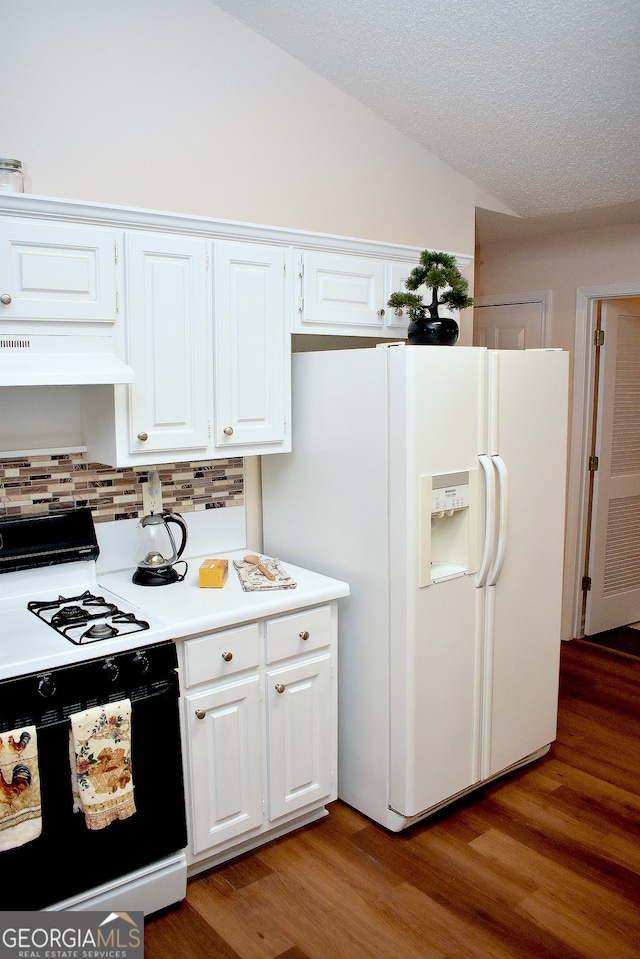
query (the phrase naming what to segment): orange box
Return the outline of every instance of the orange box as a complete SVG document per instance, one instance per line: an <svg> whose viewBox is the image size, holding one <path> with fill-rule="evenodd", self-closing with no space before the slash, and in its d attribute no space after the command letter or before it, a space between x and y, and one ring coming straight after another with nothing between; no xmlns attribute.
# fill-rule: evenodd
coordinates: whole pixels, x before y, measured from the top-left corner
<svg viewBox="0 0 640 959"><path fill-rule="evenodd" d="M206 559L201 565L199 571L199 587L212 587L219 588L223 587L227 580L228 574L228 561L225 559Z"/></svg>

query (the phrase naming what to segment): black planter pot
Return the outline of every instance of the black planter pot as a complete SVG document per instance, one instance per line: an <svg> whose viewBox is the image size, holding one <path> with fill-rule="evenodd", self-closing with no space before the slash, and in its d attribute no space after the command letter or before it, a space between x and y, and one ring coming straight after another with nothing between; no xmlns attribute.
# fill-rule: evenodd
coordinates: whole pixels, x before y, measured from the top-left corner
<svg viewBox="0 0 640 959"><path fill-rule="evenodd" d="M411 320L408 327L408 342L413 345L454 345L457 340L459 333L458 323L453 318L447 317L438 318L424 317Z"/></svg>

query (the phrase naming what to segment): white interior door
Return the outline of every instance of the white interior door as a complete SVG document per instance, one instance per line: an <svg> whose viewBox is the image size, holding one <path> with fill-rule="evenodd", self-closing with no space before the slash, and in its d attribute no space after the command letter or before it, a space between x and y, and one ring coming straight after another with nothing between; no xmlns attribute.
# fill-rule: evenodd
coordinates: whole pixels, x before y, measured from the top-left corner
<svg viewBox="0 0 640 959"><path fill-rule="evenodd" d="M486 304L476 301L474 308L474 346L482 346L490 349L517 350L543 348L545 344L545 330L546 316L545 303L540 300L528 302L518 302L494 304Z"/></svg>
<svg viewBox="0 0 640 959"><path fill-rule="evenodd" d="M585 633L590 635L640 620L640 301L611 300L603 302L602 319L604 342L602 349L598 402L597 439L598 468L595 474L589 565L591 589L587 594Z"/></svg>

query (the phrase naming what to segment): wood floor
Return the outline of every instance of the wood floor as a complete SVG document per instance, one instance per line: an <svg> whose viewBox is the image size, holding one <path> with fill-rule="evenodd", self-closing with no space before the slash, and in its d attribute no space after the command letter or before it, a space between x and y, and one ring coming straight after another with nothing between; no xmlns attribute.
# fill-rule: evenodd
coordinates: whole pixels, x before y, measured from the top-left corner
<svg viewBox="0 0 640 959"><path fill-rule="evenodd" d="M179 908L150 920L145 927L145 959L390 959L639 959L640 947L640 661L575 641L563 646L558 740L545 758L406 833L393 836L341 803L331 804L328 818L189 881L187 899Z"/></svg>

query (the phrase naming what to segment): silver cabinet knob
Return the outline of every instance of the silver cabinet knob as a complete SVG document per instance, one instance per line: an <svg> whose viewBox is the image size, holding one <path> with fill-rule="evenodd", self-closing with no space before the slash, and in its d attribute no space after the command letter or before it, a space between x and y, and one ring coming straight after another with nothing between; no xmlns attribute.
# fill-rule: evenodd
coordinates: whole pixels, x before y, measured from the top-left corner
<svg viewBox="0 0 640 959"><path fill-rule="evenodd" d="M285 690L285 685L279 683L275 685L275 690L280 694L282 694Z"/></svg>
<svg viewBox="0 0 640 959"><path fill-rule="evenodd" d="M148 433L143 431L143 432L138 433L138 437L137 438L141 441L146 441L148 438Z"/></svg>
<svg viewBox="0 0 640 959"><path fill-rule="evenodd" d="M0 302L4 305L10 305L12 301L12 298L10 294L5 293L5 294L0 295Z"/></svg>
<svg viewBox="0 0 640 959"><path fill-rule="evenodd" d="M196 709L195 712L196 717L200 720L204 719L206 716L206 711L202 709Z"/></svg>
<svg viewBox="0 0 640 959"><path fill-rule="evenodd" d="M397 317L400 317L404 315L404 311L400 308L396 308L394 311L394 315Z"/></svg>
<svg viewBox="0 0 640 959"><path fill-rule="evenodd" d="M300 639L304 641L308 640L310 635L309 631L304 630L299 633L299 635Z"/></svg>
<svg viewBox="0 0 640 959"><path fill-rule="evenodd" d="M228 651L222 653L222 658L225 662L229 662L232 660L233 656L232 652Z"/></svg>
<svg viewBox="0 0 640 959"><path fill-rule="evenodd" d="M383 309L381 309L377 311L377 315L381 317L385 316L385 310Z"/></svg>
<svg viewBox="0 0 640 959"><path fill-rule="evenodd" d="M223 433L228 436L229 436L233 435L234 429L233 431L233 427L229 426L227 426L227 427L223 429Z"/></svg>

